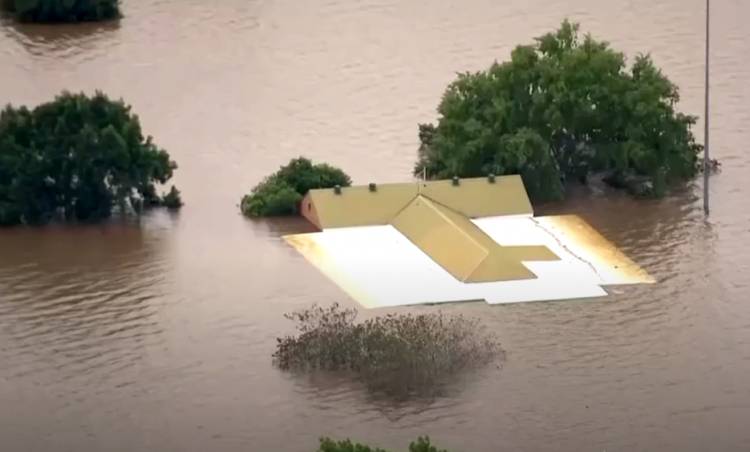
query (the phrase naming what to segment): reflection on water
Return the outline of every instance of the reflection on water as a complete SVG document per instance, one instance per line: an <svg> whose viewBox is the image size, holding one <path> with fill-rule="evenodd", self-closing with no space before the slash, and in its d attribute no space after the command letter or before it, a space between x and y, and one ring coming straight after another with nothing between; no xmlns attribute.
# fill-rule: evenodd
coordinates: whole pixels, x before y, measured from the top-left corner
<svg viewBox="0 0 750 452"><path fill-rule="evenodd" d="M508 55L512 46L555 27L566 15L628 54L646 50L682 90L682 110L702 113L703 0L609 2L570 0L431 2L371 0L355 2L128 0L121 21L103 25L39 27L0 22L0 103L37 105L62 90L101 90L132 103L147 132L181 164L175 180L188 204L177 216L158 211L133 224L0 230L0 435L3 451L169 451L312 450L319 435L348 436L396 448L425 433L450 450L652 450L667 451L750 450L746 420L750 413L750 310L746 302L750 293L750 220L746 190L750 66L745 56L750 35L744 24L750 3L733 0L713 1L712 152L723 164L723 171L712 179L712 217L702 218L699 184L659 201L636 201L600 188L580 189L565 203L540 207L539 214L577 213L659 280L656 285L615 288L607 300L489 306L483 303L450 304L439 309L481 318L498 336L508 355L502 369L488 369L450 383L439 397L398 402L366 391L357 381L329 376L294 376L275 369L270 361L276 337L291 332L282 314L318 303L355 304L279 238L284 234L310 231L302 220L250 221L239 216L239 198L263 177L294 156L304 155L346 168L356 183L402 181L409 178L417 147L416 123L431 121L442 91L457 71L480 69ZM428 306L361 313L365 317L390 312L436 310Z"/></svg>
<svg viewBox="0 0 750 452"><path fill-rule="evenodd" d="M57 54L58 57L69 57L88 52L103 42L112 42L120 25L119 21L110 21L99 23L85 23L72 25L64 24L55 25L20 23L6 17L0 20L0 33L7 39L13 39L22 45L29 54L41 57Z"/></svg>
<svg viewBox="0 0 750 452"><path fill-rule="evenodd" d="M162 331L153 301L163 295L160 291L167 275L166 262L158 255L162 240L147 239L138 226L113 224L99 227L57 227L42 231L10 230L0 235L0 247L4 255L0 265L0 292L3 296L0 306L0 316L3 320L0 337L5 344L14 343L13 353L3 357L5 365L0 370L0 375L11 379L42 378L48 385L75 378L97 382L117 376L119 370L130 366L143 357L144 345L156 343ZM48 374L43 370L54 368L54 373Z"/></svg>
<svg viewBox="0 0 750 452"><path fill-rule="evenodd" d="M479 377L486 378L497 377L501 371L499 366L479 372L477 376L463 375L454 382L433 388L435 391L429 396L424 394L408 397L395 397L389 392L371 392L365 385L346 376L323 373L316 373L294 376L295 391L299 396L316 401L316 409L334 411L341 408L342 402L346 404L353 400L357 403L358 413L370 420L383 418L393 423L409 424L416 417L438 418L451 416L451 408L455 409L463 393L461 386L468 384L475 384ZM380 437L377 442L383 442Z"/></svg>

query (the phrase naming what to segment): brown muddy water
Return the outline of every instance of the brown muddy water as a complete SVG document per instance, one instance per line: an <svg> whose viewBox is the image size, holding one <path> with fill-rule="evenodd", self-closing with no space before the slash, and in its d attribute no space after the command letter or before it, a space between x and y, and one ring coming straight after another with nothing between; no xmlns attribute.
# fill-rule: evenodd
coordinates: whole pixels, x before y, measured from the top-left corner
<svg viewBox="0 0 750 452"><path fill-rule="evenodd" d="M648 51L683 91L682 110L702 113L703 59L703 0L580 0L364 1L124 0L125 18L117 24L45 27L0 23L0 103L37 105L63 90L101 90L132 103L146 130L181 164L175 180L188 204L179 214L153 213L137 224L0 230L0 451L313 451L320 435L348 436L398 449L422 433L453 451L750 451L750 151L750 62L749 1L713 0L713 154L723 162L723 171L712 179L713 212L706 222L701 212L700 183L661 201L640 202L594 190L581 191L568 202L545 210L580 214L660 280L657 285L616 289L608 299L489 307L484 303L454 304L442 309L479 317L498 334L508 354L502 369L491 368L455 382L440 398L396 402L367 392L354 381L288 375L274 368L270 358L277 336L291 331L282 313L316 303L355 304L280 239L281 234L306 228L301 221L249 221L238 215L238 198L266 174L300 153L344 167L358 183L408 180L417 148L417 122L432 121L440 94L457 71L479 69L508 56L512 46L555 27L566 15L629 54Z"/></svg>

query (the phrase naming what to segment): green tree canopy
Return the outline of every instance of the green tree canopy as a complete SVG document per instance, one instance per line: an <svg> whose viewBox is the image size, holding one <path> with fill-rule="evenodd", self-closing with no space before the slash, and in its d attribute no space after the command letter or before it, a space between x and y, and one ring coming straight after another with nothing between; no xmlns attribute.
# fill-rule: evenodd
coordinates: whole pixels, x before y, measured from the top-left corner
<svg viewBox="0 0 750 452"><path fill-rule="evenodd" d="M0 6L14 14L20 21L37 22L73 22L106 20L120 17L119 0L0 0Z"/></svg>
<svg viewBox="0 0 750 452"><path fill-rule="evenodd" d="M252 189L251 193L243 197L241 204L241 210L246 216L257 217L291 215L298 214L299 204L303 197L310 189L325 188L331 188L337 185L342 187L351 185L351 179L341 170L326 164L314 164L308 159L300 157L290 161L287 165L282 167L275 173L265 179Z"/></svg>
<svg viewBox="0 0 750 452"><path fill-rule="evenodd" d="M84 94L64 93L51 102L42 104L31 110L25 107L15 108L8 105L0 114L0 225L47 223L56 218L87 221L108 218L115 206L124 212L138 211L143 205L153 205L163 202L157 195L155 184L164 184L172 177L176 164L170 160L168 153L155 145L150 137L144 138L138 118L122 101L112 101L100 92L90 98ZM168 200L173 207L180 204L179 192L173 190Z"/></svg>
<svg viewBox="0 0 750 452"><path fill-rule="evenodd" d="M335 441L329 438L321 438L318 452L388 452L385 450L377 447L373 447L358 443L354 443L349 439L341 441ZM438 448L430 443L429 437L420 437L409 445L409 452L447 452L446 450Z"/></svg>
<svg viewBox="0 0 750 452"><path fill-rule="evenodd" d="M512 52L510 61L494 64L486 71L460 74L448 87L439 106L437 125L420 124L420 150L414 174L425 172L432 178L483 176L487 174L521 174L531 196L537 200L562 199L566 180L585 181L590 174L601 173L613 184L626 184L633 180L640 180L643 194L661 195L669 184L695 177L700 149L690 129L697 119L675 111L679 97L678 89L653 63L649 56L639 55L628 70L623 54L612 50L606 42L598 41L589 35L579 36L578 25L565 21L558 30L536 39L535 44L518 46Z"/></svg>

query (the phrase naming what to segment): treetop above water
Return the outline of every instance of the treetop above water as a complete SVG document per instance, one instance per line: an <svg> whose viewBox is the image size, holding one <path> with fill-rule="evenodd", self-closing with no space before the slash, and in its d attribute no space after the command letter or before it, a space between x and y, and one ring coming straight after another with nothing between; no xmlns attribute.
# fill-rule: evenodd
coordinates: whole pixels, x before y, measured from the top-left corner
<svg viewBox="0 0 750 452"><path fill-rule="evenodd" d="M332 188L337 185L342 187L351 185L351 178L340 169L324 163L313 164L308 158L299 157L291 160L287 165L280 167L278 171L267 177L252 189L251 193L243 197L241 204L241 210L246 216L257 217L292 215L297 214L300 202L305 194L311 189L326 188Z"/></svg>
<svg viewBox="0 0 750 452"><path fill-rule="evenodd" d="M115 19L121 16L119 5L120 0L0 0L0 6L5 10L11 13L19 20L25 22L52 23L65 23L89 21L97 21Z"/></svg>
<svg viewBox="0 0 750 452"><path fill-rule="evenodd" d="M170 158L168 153L154 144L151 137L143 137L139 119L123 101L113 101L100 92L92 96L64 92L52 102L42 104L32 109L8 106L0 113L0 225L27 224L43 224L57 219L83 221L94 221L109 217L115 207L122 213L138 212L142 207L163 204L176 208L180 206L179 191L173 189L164 199L157 194L156 184L164 184L170 180L177 165Z"/></svg>
<svg viewBox="0 0 750 452"><path fill-rule="evenodd" d="M702 147L696 143L690 128L696 121L695 117L676 112L675 107L679 99L678 89L654 64L649 55L638 55L628 70L624 54L610 48L608 43L594 39L591 35L579 36L578 25L565 21L558 30L537 38L533 44L515 47L508 62L492 64L486 71L460 74L448 87L438 107L438 123L419 125L420 150L414 173L419 176L424 172L431 178L467 177L494 174L521 174L531 197L536 200L558 200L564 196L564 182L572 180L586 181L593 174L602 174L614 185L629 186L629 181L642 181L638 194L661 195L669 184L690 179L697 174L698 155Z"/></svg>

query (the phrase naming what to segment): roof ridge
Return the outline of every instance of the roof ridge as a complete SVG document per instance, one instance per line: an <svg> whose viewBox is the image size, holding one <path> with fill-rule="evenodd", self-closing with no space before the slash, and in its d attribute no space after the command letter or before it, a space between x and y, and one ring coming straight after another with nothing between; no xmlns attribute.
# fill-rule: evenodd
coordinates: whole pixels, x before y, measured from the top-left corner
<svg viewBox="0 0 750 452"><path fill-rule="evenodd" d="M406 206L408 207L417 199L422 198L435 205L437 214L446 221L454 225L456 230L460 232L460 234L485 252L484 257L480 260L476 264L461 281L464 282L471 279L472 276L492 254L492 249L488 249L484 244L477 240L460 225L455 223L451 218L441 211L441 208L448 210L456 215L465 219L473 226L476 227L480 234L485 234L482 230L472 223L470 219L461 213L423 194L419 194Z"/></svg>
<svg viewBox="0 0 750 452"><path fill-rule="evenodd" d="M392 217L387 224L391 225L394 220L407 208L418 198L421 196L419 181L417 181L417 191L416 195L404 204Z"/></svg>

